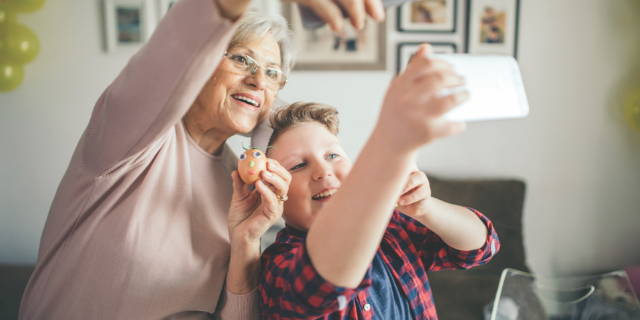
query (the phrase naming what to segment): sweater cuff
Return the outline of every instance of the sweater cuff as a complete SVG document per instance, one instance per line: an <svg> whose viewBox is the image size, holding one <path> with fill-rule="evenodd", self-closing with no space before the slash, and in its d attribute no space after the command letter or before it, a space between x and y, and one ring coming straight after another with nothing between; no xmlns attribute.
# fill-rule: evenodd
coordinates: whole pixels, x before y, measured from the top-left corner
<svg viewBox="0 0 640 320"><path fill-rule="evenodd" d="M258 320L260 317L260 307L259 302L260 296L258 286L250 292L245 294L235 294L229 291L225 288L221 296L215 313L213 319L220 320L229 320L233 319L244 320Z"/></svg>

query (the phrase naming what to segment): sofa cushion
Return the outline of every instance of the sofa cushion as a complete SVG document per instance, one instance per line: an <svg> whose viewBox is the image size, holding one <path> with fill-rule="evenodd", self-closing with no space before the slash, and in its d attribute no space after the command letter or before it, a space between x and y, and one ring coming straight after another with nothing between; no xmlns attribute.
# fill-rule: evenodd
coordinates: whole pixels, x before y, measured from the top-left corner
<svg viewBox="0 0 640 320"><path fill-rule="evenodd" d="M0 265L0 319L17 319L21 300L24 291L32 273L34 272L35 266L26 266Z"/></svg>
<svg viewBox="0 0 640 320"><path fill-rule="evenodd" d="M466 319L483 319L483 313L482 308L487 304L493 302L503 268L511 268L528 272L522 238L522 212L525 190L524 182L513 179L504 179L462 180L444 179L428 174L433 197L437 198L450 203L474 208L482 213L491 220L498 235L501 246L500 250L488 264L465 270L448 270L428 273L437 312L441 320Z"/></svg>

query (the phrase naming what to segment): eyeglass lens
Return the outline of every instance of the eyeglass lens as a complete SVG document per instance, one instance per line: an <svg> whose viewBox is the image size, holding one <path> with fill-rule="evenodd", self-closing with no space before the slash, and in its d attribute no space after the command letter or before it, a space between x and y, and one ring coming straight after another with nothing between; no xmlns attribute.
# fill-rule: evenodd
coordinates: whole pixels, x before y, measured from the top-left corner
<svg viewBox="0 0 640 320"><path fill-rule="evenodd" d="M236 53L228 53L228 58L232 61L234 66L238 69L246 72L247 75L251 75L258 71L256 70L260 68L264 70L266 78L272 87L279 88L283 87L284 83L286 83L286 77L283 72L277 69L273 68L266 68L259 66L257 62L251 57L247 55Z"/></svg>

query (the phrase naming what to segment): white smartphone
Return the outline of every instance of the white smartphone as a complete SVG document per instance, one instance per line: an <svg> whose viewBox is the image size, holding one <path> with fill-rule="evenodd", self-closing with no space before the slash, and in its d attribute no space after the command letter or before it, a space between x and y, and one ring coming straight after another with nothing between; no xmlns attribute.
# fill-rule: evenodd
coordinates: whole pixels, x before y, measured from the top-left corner
<svg viewBox="0 0 640 320"><path fill-rule="evenodd" d="M452 65L457 73L465 78L466 84L460 87L442 90L439 95L446 95L466 89L470 95L469 99L444 115L445 119L452 121L476 121L526 117L529 112L529 106L518 64L512 56L496 55L448 54L433 54L433 58L444 60Z"/></svg>

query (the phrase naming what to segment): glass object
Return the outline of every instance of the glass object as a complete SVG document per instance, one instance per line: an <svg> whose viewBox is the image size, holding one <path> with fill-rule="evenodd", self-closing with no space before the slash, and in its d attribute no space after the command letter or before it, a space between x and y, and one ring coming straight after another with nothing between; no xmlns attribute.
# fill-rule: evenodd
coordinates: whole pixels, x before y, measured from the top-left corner
<svg viewBox="0 0 640 320"><path fill-rule="evenodd" d="M502 274L491 314L491 320L623 320L640 319L640 306L625 272L621 270L609 273L590 276L563 278L546 277L507 268Z"/></svg>
<svg viewBox="0 0 640 320"><path fill-rule="evenodd" d="M273 90L282 89L287 81L285 74L281 71L275 68L266 68L261 66L251 57L245 54L239 53L229 53L225 51L224 55L231 61L233 66L242 71L247 75L251 75L255 74L258 68L262 69L264 73L267 80L267 85Z"/></svg>

